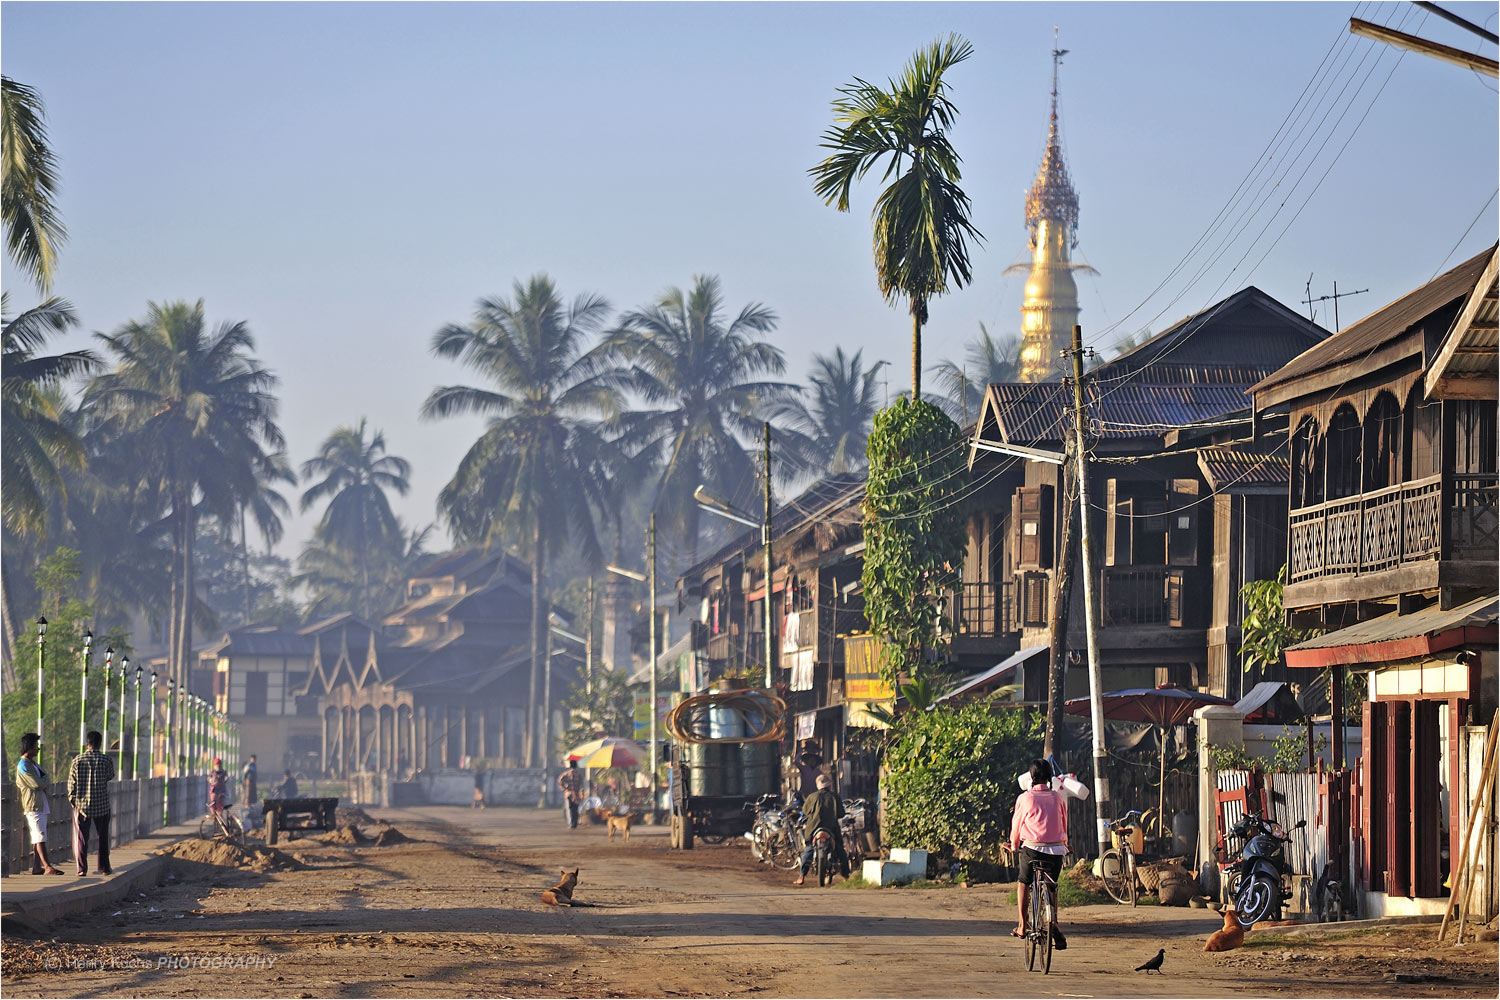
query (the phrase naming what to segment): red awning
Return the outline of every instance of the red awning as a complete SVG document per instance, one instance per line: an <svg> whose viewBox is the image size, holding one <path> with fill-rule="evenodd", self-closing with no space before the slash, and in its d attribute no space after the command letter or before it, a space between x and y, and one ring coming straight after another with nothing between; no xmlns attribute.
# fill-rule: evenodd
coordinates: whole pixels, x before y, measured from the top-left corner
<svg viewBox="0 0 1500 1000"><path fill-rule="evenodd" d="M1421 658L1467 645L1496 645L1500 600L1491 595L1445 611L1436 605L1407 615L1392 613L1317 637L1287 648L1285 654L1288 667L1316 669L1337 665L1368 665Z"/></svg>

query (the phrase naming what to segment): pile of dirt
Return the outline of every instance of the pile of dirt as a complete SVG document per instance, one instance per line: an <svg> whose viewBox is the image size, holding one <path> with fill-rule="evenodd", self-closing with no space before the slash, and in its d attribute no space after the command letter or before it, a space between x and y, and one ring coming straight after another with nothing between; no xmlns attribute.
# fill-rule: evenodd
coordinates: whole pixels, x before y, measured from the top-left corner
<svg viewBox="0 0 1500 1000"><path fill-rule="evenodd" d="M332 845L363 846L369 844L371 839L362 832L357 825L350 823L341 825L333 831L319 835L314 839L319 843Z"/></svg>
<svg viewBox="0 0 1500 1000"><path fill-rule="evenodd" d="M341 806L336 809L335 821L341 827L356 825L372 825L385 822L376 820L362 809L356 806Z"/></svg>
<svg viewBox="0 0 1500 1000"><path fill-rule="evenodd" d="M387 826L378 833L374 840L375 846L387 846L411 842L410 838L393 826Z"/></svg>
<svg viewBox="0 0 1500 1000"><path fill-rule="evenodd" d="M179 864L193 866L211 866L217 868L233 868L258 873L298 870L307 867L293 857L273 847L242 846L223 841L183 840L156 852Z"/></svg>

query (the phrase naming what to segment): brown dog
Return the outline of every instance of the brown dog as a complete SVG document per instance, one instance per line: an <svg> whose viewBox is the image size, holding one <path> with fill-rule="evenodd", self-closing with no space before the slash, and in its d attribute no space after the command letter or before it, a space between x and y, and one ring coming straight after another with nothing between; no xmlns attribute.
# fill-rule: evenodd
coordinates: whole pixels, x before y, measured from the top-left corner
<svg viewBox="0 0 1500 1000"><path fill-rule="evenodd" d="M570 872L561 869L561 879L559 883L550 889L542 892L541 897L544 902L550 905L574 906L572 898L573 891L578 881L578 868Z"/></svg>
<svg viewBox="0 0 1500 1000"><path fill-rule="evenodd" d="M612 842L616 829L622 830L623 840L628 841L630 837L630 829L633 819L633 814L628 812L623 814L612 814L606 817L606 823L608 831L608 837Z"/></svg>
<svg viewBox="0 0 1500 1000"><path fill-rule="evenodd" d="M1226 909L1223 914L1224 920L1224 926L1210 935L1204 947L1204 952L1217 952L1230 950L1240 947L1244 941L1245 932L1243 926L1239 923L1236 913L1233 909Z"/></svg>

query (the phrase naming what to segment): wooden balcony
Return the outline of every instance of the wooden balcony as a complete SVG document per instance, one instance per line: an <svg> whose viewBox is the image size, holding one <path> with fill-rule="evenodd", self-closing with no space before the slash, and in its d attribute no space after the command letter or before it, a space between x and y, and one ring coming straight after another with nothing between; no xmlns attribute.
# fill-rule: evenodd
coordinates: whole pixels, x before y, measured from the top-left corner
<svg viewBox="0 0 1500 1000"><path fill-rule="evenodd" d="M994 638L1018 632L1012 581L998 582L964 582L952 595L952 617L955 635L975 638Z"/></svg>
<svg viewBox="0 0 1500 1000"><path fill-rule="evenodd" d="M1371 600L1446 586L1493 586L1497 552L1497 478L1495 474L1450 474L1431 477L1292 511L1289 518L1288 585L1283 598L1288 608L1340 601Z"/></svg>
<svg viewBox="0 0 1500 1000"><path fill-rule="evenodd" d="M1101 606L1103 623L1106 627L1129 626L1179 626L1183 624L1183 591L1184 571L1179 568L1151 565L1112 566L1104 568Z"/></svg>

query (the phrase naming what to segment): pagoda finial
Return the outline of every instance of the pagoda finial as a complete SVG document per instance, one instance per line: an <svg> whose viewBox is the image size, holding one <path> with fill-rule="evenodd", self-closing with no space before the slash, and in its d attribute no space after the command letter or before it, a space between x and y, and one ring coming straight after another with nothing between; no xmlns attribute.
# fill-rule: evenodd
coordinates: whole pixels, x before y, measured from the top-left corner
<svg viewBox="0 0 1500 1000"><path fill-rule="evenodd" d="M1048 137L1041 166L1026 199L1025 220L1033 250L1037 245L1039 224L1044 220L1049 220L1060 227L1069 246L1076 246L1076 230L1078 218L1078 199L1070 180L1063 158L1058 131L1059 70L1062 58L1069 51L1058 47L1057 29L1054 25L1053 76Z"/></svg>
<svg viewBox="0 0 1500 1000"><path fill-rule="evenodd" d="M1059 78L1059 68L1061 64L1061 57L1067 54L1068 50L1061 49L1058 45L1058 26L1054 25L1054 48L1051 53L1053 60L1053 77L1051 95L1051 122L1055 128L1057 117L1057 101L1059 88L1058 84Z"/></svg>

